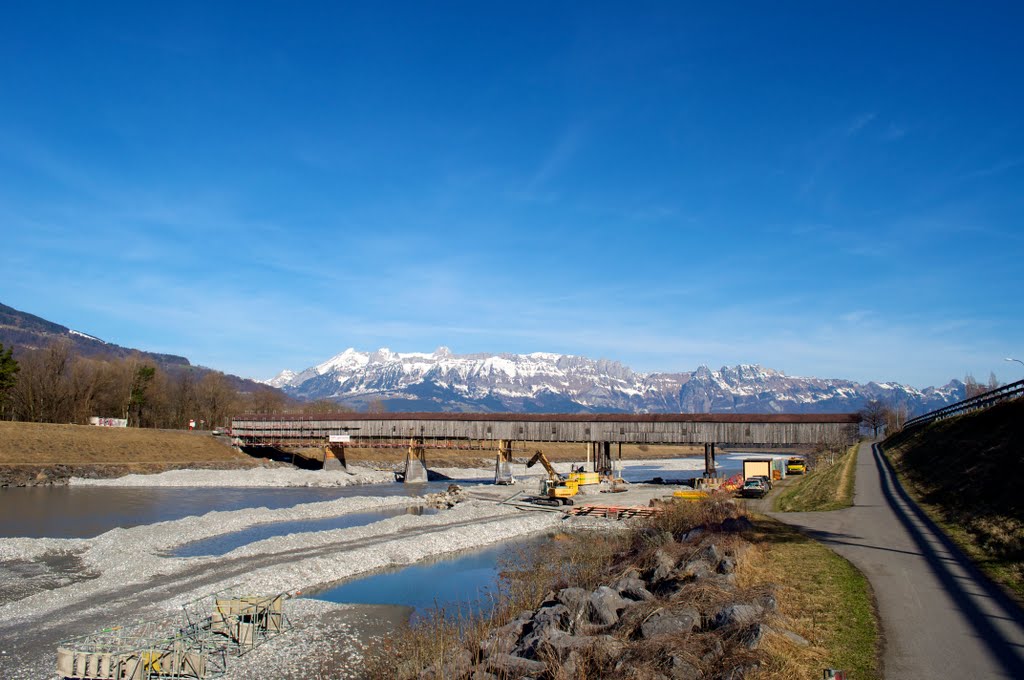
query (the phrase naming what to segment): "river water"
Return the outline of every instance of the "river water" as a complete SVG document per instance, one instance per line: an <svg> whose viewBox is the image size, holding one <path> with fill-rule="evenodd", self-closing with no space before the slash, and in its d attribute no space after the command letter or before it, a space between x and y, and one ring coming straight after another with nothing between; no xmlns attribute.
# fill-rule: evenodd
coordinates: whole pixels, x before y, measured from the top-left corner
<svg viewBox="0 0 1024 680"><path fill-rule="evenodd" d="M0 489L0 538L14 537L91 538L117 527L129 527L202 515L210 512L262 507L273 509L292 507L301 504L360 496L416 496L445 490L450 481L419 484L380 484L338 487L238 488L139 487L95 487L83 486L6 488Z"/></svg>
<svg viewBox="0 0 1024 680"><path fill-rule="evenodd" d="M503 565L531 548L549 540L548 535L506 542L476 550L446 555L405 567L362 576L312 592L307 592L303 596L339 603L385 605L397 605L413 608L412 621L435 609L445 609L445 616L456 617L487 611L497 593L500 573Z"/></svg>

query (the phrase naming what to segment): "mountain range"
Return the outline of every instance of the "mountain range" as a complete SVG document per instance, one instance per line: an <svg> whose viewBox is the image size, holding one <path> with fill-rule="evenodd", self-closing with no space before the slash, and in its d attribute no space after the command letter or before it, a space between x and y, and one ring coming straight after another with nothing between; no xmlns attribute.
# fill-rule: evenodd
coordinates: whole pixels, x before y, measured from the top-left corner
<svg viewBox="0 0 1024 680"><path fill-rule="evenodd" d="M14 348L16 353L41 349L58 341L69 342L73 354L100 359L122 359L132 357L153 363L170 372L191 371L198 379L214 369L193 365L186 357L170 354L149 352L121 346L16 309L0 303L0 345ZM254 381L225 373L228 383L235 389L244 393L259 389L266 390L265 386Z"/></svg>
<svg viewBox="0 0 1024 680"><path fill-rule="evenodd" d="M369 353L350 348L320 364L298 372L286 370L265 383L301 400L329 400L362 410L378 403L392 411L459 411L548 413L559 412L713 413L732 412L761 413L818 413L859 411L870 399L905 408L912 414L926 412L963 399L965 386L959 380L921 390L893 382L858 383L848 380L790 376L770 368L746 364L712 370L704 365L691 372L663 373L639 373L615 361L552 353L456 355L443 346L431 353L396 353L384 348Z"/></svg>

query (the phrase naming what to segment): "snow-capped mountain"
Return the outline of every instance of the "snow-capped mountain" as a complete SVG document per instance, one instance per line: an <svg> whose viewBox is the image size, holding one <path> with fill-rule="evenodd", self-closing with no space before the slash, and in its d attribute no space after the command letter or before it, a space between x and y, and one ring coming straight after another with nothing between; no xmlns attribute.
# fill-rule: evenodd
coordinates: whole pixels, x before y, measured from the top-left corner
<svg viewBox="0 0 1024 680"><path fill-rule="evenodd" d="M320 364L296 373L287 369L266 383L304 400L328 399L360 409L378 400L393 411L574 412L778 412L801 413L858 411L868 400L879 399L894 406L906 407L911 413L922 413L962 399L965 386L955 379L943 387L918 390L898 383L856 383L848 380L793 377L772 369L744 364L715 371L703 366L689 373L637 373L617 362L550 353L456 355L443 346L431 353L395 353L386 348L364 353L351 348Z"/></svg>

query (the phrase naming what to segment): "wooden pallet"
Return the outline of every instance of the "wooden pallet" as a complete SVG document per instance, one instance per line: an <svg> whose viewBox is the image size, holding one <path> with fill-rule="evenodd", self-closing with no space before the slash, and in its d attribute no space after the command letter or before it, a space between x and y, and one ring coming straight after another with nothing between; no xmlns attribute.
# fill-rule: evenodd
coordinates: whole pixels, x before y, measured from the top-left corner
<svg viewBox="0 0 1024 680"><path fill-rule="evenodd" d="M663 512L662 508L655 508L647 506L625 506L595 505L574 506L567 510L568 514L576 516L595 517L601 517L618 520L639 517L652 517Z"/></svg>

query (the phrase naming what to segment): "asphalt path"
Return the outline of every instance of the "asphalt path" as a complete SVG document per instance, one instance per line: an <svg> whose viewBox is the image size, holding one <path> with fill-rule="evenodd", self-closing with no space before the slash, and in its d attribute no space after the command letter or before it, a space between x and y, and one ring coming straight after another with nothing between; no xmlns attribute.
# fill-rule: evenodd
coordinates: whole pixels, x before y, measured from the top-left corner
<svg viewBox="0 0 1024 680"><path fill-rule="evenodd" d="M906 493L876 444L861 444L857 457L854 506L839 511L810 513L770 513L773 517L796 526L852 562L864 573L875 590L884 638L883 674L891 680L939 678L1024 679L1024 612L978 570Z"/></svg>

